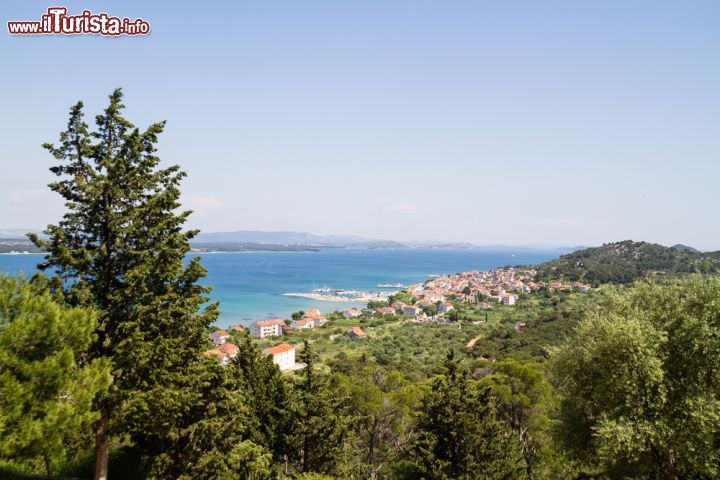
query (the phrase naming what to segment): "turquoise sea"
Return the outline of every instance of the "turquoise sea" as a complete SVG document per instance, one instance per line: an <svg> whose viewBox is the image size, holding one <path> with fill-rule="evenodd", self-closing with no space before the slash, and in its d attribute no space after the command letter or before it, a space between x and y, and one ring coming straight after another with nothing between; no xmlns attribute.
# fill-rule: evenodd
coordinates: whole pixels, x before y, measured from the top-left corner
<svg viewBox="0 0 720 480"><path fill-rule="evenodd" d="M502 249L329 249L316 252L264 252L202 253L202 262L209 272L205 282L214 287L211 297L220 302L221 316L216 324L222 327L237 323L246 324L258 319L284 317L295 311L317 308L324 312L347 308L353 304L328 302L283 296L290 292L310 292L313 288L328 287L342 289L380 291L377 285L381 283L406 284L421 282L429 275L475 270L488 270L502 266L535 264L555 258L564 252L556 250ZM23 270L29 277L42 255L25 254L21 255L0 255L0 272L15 274Z"/></svg>

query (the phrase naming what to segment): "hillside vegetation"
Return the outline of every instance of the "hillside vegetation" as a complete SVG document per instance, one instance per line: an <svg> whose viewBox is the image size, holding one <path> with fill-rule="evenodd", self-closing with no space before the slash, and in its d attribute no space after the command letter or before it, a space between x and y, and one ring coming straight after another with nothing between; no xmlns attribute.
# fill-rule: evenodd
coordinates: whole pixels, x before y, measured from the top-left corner
<svg viewBox="0 0 720 480"><path fill-rule="evenodd" d="M630 283L636 279L650 275L692 273L720 273L720 252L700 252L687 248L666 247L658 244L627 240L625 241L605 244L599 247L589 248L564 255L557 259L540 265L537 270L539 278L548 280L562 278L573 281L583 281L597 285L603 283Z"/></svg>

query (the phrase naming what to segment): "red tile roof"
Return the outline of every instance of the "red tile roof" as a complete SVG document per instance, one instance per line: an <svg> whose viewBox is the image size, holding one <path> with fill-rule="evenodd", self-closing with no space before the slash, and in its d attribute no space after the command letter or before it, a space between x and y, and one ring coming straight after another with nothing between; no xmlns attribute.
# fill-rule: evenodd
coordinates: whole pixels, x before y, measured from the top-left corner
<svg viewBox="0 0 720 480"><path fill-rule="evenodd" d="M237 353L239 348L235 345L231 343L226 343L222 345L217 347L216 349L229 355L233 355Z"/></svg>
<svg viewBox="0 0 720 480"><path fill-rule="evenodd" d="M272 320L268 320L260 321L255 322L257 325L262 327L265 326L271 326L277 324L282 326L286 324L285 323L284 320L280 319L276 319Z"/></svg>
<svg viewBox="0 0 720 480"><path fill-rule="evenodd" d="M352 327L346 332L350 335L351 334L360 337L365 337L366 333L359 327Z"/></svg>
<svg viewBox="0 0 720 480"><path fill-rule="evenodd" d="M285 343L272 347L266 348L261 352L268 355L274 355L294 350L295 347L286 343Z"/></svg>

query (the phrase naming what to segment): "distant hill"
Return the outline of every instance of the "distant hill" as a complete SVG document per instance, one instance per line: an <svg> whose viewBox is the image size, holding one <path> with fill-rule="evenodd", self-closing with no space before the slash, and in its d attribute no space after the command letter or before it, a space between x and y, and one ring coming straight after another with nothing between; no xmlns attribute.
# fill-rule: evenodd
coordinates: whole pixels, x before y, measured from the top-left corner
<svg viewBox="0 0 720 480"><path fill-rule="evenodd" d="M680 244L676 244L671 247L671 248L681 252L697 253L701 253L699 250L695 249L695 248Z"/></svg>
<svg viewBox="0 0 720 480"><path fill-rule="evenodd" d="M605 244L599 247L589 248L563 255L557 259L538 266L538 276L545 280L562 278L573 281L582 281L594 284L605 283L629 283L640 277L659 274L700 273L720 273L720 251L701 253L694 249L680 245L668 247L657 244L628 240L619 242Z"/></svg>
<svg viewBox="0 0 720 480"><path fill-rule="evenodd" d="M193 242L191 246L192 251L196 253L209 252L245 252L260 251L264 252L285 251L296 252L319 251L318 247L299 245L263 244L239 242L213 242L209 243Z"/></svg>
<svg viewBox="0 0 720 480"><path fill-rule="evenodd" d="M201 233L193 241L199 243L234 243L257 244L288 245L319 246L337 246L369 248L406 248L406 246L398 242L386 240L369 239L355 236L347 236L335 235L321 236L303 232L283 231L234 231L232 232Z"/></svg>
<svg viewBox="0 0 720 480"><path fill-rule="evenodd" d="M7 253L41 253L41 250L38 248L27 239L17 238L0 238L0 254Z"/></svg>

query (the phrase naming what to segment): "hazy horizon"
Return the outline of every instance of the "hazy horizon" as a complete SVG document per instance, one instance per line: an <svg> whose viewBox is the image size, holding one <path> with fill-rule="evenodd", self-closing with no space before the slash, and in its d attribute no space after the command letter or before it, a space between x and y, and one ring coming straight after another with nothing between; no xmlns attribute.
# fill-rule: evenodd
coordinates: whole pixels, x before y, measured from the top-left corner
<svg viewBox="0 0 720 480"><path fill-rule="evenodd" d="M47 189L54 160L39 145L57 140L71 105L83 99L88 124L104 106L113 88L124 87L127 118L142 128L157 120L169 121L158 145L164 165L179 164L190 174L182 185L184 206L194 210L189 226L208 232L247 230L308 232L319 235L351 235L403 242L429 240L487 245L595 245L627 239L720 250L720 223L711 220L712 205L720 204L720 31L718 2L496 2L328 2L229 4L199 9L170 8L145 2L67 2L71 14L87 9L149 20L153 32L147 37L106 38L86 36L1 37L0 50L5 65L1 92L0 229L39 228L58 221L64 210L60 197ZM33 0L4 5L3 20L36 20L51 4Z"/></svg>
<svg viewBox="0 0 720 480"><path fill-rule="evenodd" d="M294 234L306 234L314 236L324 237L328 239L333 238L355 237L363 241L380 241L395 242L413 247L429 246L446 244L451 245L471 245L471 247L484 248L504 247L513 248L543 250L541 249L556 250L586 248L601 246L602 244L613 243L630 240L639 242L646 240L629 238L609 240L596 244L582 244L524 243L478 243L466 241L449 241L441 239L414 239L410 238L402 239L369 237L361 235L347 234L332 234L318 235L313 232L282 230L236 230L232 231L200 231L200 237L193 240L199 243L211 243L236 242L228 240L207 240L200 238L204 235L211 235L233 233L260 233L277 234L281 233ZM0 239L10 239L17 240L24 239L24 233L42 233L42 229L36 228L25 229L21 228L4 229L0 225ZM673 244L661 244L668 247L679 245L694 247L696 246L681 242ZM254 243L250 241L243 241L237 243ZM256 243L274 244L266 241ZM697 249L701 251L714 251L712 250Z"/></svg>

